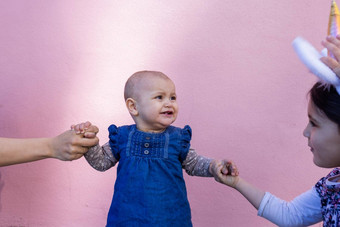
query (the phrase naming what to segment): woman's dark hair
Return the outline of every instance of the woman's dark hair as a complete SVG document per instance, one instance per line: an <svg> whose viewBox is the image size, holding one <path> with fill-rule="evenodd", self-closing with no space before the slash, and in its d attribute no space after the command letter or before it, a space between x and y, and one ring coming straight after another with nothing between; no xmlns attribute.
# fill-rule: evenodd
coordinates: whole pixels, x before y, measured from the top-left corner
<svg viewBox="0 0 340 227"><path fill-rule="evenodd" d="M337 124L340 129L340 96L334 86L330 85L331 86L326 86L321 83L322 82L318 82L314 84L314 85L311 89L309 93L310 93L310 97L313 102L317 108L321 110L329 119Z"/></svg>

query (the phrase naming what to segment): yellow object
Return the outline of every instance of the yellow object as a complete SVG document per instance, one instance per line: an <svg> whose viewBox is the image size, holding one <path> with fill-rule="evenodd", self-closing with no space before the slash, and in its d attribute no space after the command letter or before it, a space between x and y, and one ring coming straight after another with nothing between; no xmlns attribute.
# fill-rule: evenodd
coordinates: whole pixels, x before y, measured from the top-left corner
<svg viewBox="0 0 340 227"><path fill-rule="evenodd" d="M328 31L328 35L335 37L340 33L340 13L337 5L335 1L336 0L332 0L330 16L329 17ZM327 55L333 58L334 58L333 53L332 55L329 51Z"/></svg>
<svg viewBox="0 0 340 227"><path fill-rule="evenodd" d="M332 0L330 16L329 17L328 31L328 35L335 36L340 33L340 13L337 5L335 1L336 0Z"/></svg>

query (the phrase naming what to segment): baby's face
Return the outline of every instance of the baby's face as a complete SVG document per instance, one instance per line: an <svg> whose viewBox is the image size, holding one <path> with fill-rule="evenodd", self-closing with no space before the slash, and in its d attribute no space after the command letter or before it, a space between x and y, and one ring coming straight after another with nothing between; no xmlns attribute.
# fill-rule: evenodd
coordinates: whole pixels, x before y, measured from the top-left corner
<svg viewBox="0 0 340 227"><path fill-rule="evenodd" d="M137 87L138 90L136 96L136 106L138 114L135 118L136 123L139 130L147 132L159 132L163 131L175 121L177 117L178 111L178 107L176 97L175 85L170 79L160 78L146 78L145 80L141 81Z"/></svg>

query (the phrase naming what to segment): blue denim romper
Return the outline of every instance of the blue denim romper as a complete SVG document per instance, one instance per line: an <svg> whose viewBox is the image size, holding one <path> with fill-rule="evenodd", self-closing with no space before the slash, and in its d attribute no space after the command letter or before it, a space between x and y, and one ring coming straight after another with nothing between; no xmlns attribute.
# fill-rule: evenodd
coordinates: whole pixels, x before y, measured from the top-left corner
<svg viewBox="0 0 340 227"><path fill-rule="evenodd" d="M181 163L185 160L190 147L191 133L191 129L188 125L181 129L170 125L163 133L148 133L140 131L134 125L118 127L112 124L109 128L110 145L115 157L119 162L117 169L117 176L114 189L114 193L107 221L107 226L112 227L130 227L159 226L164 227L169 226L192 227L191 215Z"/></svg>

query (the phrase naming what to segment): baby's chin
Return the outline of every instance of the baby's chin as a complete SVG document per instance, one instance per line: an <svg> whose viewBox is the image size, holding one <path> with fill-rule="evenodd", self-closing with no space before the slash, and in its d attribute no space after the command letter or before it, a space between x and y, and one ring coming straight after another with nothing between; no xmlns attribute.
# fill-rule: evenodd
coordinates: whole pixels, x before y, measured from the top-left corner
<svg viewBox="0 0 340 227"><path fill-rule="evenodd" d="M166 123L164 127L166 128L170 126L174 123L176 119L171 119L173 120L169 121L169 123Z"/></svg>
<svg viewBox="0 0 340 227"><path fill-rule="evenodd" d="M161 123L161 127L159 127L160 130L164 130L170 126L175 122L175 118L174 120L170 120L167 122L163 122Z"/></svg>

